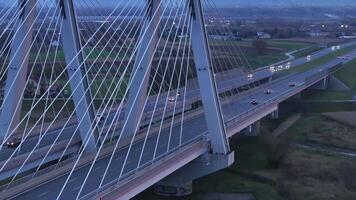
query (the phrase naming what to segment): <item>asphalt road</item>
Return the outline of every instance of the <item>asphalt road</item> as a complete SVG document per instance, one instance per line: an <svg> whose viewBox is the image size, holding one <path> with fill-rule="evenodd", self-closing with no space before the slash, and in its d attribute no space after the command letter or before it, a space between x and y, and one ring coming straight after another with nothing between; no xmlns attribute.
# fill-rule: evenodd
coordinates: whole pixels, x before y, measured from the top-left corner
<svg viewBox="0 0 356 200"><path fill-rule="evenodd" d="M237 70L230 73L223 73L219 74L216 78L219 91L225 91L232 87L236 87L245 85L249 83L269 77L274 73L270 71L270 67L266 67L255 71L253 78L249 78L243 75ZM195 81L191 81L187 89L186 96L186 105L189 105L189 102L195 101L197 97L200 98L200 91ZM60 130L52 130L54 131L47 132L44 137L38 145L37 149L52 144L57 136L60 132ZM23 154L31 151L38 142L38 137L32 137L25 140L22 145L21 151L17 155ZM146 121L150 119L154 108L156 97L152 95L149 99L145 108L144 114L142 117L142 121ZM64 129L58 141L61 141L65 139L68 139L72 136L76 126L72 125ZM281 64L279 65L286 66L288 62L288 64L291 68L305 63L310 61L305 57L303 57L298 59ZM332 48L326 48L311 55L310 58L312 60L326 55L333 52ZM13 152L13 149L9 149L5 147L1 150L0 155L0 162L8 159ZM158 101L157 108L163 108L166 103L166 94L162 94ZM353 45L356 45L356 41L352 41L340 45L340 49L346 48ZM114 112L108 115L107 125L109 125L113 119ZM177 99L177 110L179 110L183 107L181 99ZM119 117L119 121L123 121L124 118L125 108L123 108L123 111ZM167 113L171 112L173 110L173 106L168 106ZM154 116L162 116L162 111L158 112L156 111ZM241 78L238 79L234 78L237 76ZM76 132L77 136L78 139L79 135Z"/></svg>

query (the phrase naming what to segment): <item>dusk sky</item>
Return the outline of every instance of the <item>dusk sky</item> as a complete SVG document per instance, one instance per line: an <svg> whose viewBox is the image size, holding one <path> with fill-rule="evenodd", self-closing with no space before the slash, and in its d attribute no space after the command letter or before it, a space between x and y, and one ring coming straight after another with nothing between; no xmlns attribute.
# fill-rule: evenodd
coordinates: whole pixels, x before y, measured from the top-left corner
<svg viewBox="0 0 356 200"><path fill-rule="evenodd" d="M314 6L356 6L356 0L214 0L217 5L222 6L228 6L235 5L233 6L244 5L253 5L284 6L303 6L307 5ZM115 0L102 0L100 1L107 5L114 4Z"/></svg>

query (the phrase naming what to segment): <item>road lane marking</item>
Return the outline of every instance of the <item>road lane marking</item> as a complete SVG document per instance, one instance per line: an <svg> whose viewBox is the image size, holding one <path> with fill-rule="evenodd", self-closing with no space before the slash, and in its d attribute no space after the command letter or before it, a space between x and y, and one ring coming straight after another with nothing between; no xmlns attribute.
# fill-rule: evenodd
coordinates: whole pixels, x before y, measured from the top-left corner
<svg viewBox="0 0 356 200"><path fill-rule="evenodd" d="M75 187L72 191L76 191L80 189L82 186L77 186L79 187Z"/></svg>
<svg viewBox="0 0 356 200"><path fill-rule="evenodd" d="M96 171L102 168L101 167L101 166L99 166L93 169L95 170L92 171Z"/></svg>
<svg viewBox="0 0 356 200"><path fill-rule="evenodd" d="M42 193L38 195L36 196L38 197L42 197L48 194L50 192L47 191Z"/></svg>
<svg viewBox="0 0 356 200"><path fill-rule="evenodd" d="M78 178L79 177L75 177L71 179L68 181L68 184L73 182L77 180Z"/></svg>
<svg viewBox="0 0 356 200"><path fill-rule="evenodd" d="M123 156L121 156L117 158L114 160L118 160L116 161L123 159Z"/></svg>

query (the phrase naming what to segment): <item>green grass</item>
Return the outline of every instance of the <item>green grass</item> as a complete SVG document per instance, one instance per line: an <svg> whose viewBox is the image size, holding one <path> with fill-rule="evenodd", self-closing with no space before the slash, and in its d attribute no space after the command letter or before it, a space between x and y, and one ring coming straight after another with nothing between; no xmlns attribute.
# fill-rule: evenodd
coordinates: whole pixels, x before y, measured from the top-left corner
<svg viewBox="0 0 356 200"><path fill-rule="evenodd" d="M305 140L306 138L306 133L311 132L313 127L314 126L322 122L323 118L320 114L317 114L313 113L315 114L310 114L306 117L303 117L301 118L291 126L288 128L287 132L290 133L290 136L295 139L300 140Z"/></svg>
<svg viewBox="0 0 356 200"><path fill-rule="evenodd" d="M281 53L277 54L273 54L263 55L251 56L247 55L247 59L253 69L258 69L256 68L267 66L274 63L279 62L279 61L287 59L288 57Z"/></svg>
<svg viewBox="0 0 356 200"><path fill-rule="evenodd" d="M311 46L313 44L303 42L286 40L272 39L268 39L270 40L266 40L268 47L271 47L280 48L284 50L284 52L287 52L304 48ZM252 46L253 39L243 39L245 40L237 41L236 43L242 46Z"/></svg>
<svg viewBox="0 0 356 200"><path fill-rule="evenodd" d="M353 90L356 90L356 59L355 59L350 62L344 65L344 67L335 73L335 77L342 81L343 82L349 87Z"/></svg>
<svg viewBox="0 0 356 200"><path fill-rule="evenodd" d="M348 100L352 99L352 98L355 93L354 91L329 91L331 90L319 91L315 90L314 92L313 90L313 94L310 94L307 99L310 100L319 100L323 101L338 100Z"/></svg>
<svg viewBox="0 0 356 200"><path fill-rule="evenodd" d="M324 91L314 91L314 93L309 96L308 99L313 100L350 100L356 93L356 59L355 59L350 62L344 65L343 68L334 73L335 77L337 78L350 88L350 90L346 91L328 91L330 90Z"/></svg>
<svg viewBox="0 0 356 200"><path fill-rule="evenodd" d="M263 183L252 180L248 178L243 177L237 174L225 171L222 171L206 177L199 179L195 182L195 186L194 188L196 192L211 192L234 193L249 193L253 194L256 200L276 200L281 199L276 191L273 186Z"/></svg>
<svg viewBox="0 0 356 200"><path fill-rule="evenodd" d="M274 47L280 48L284 49L288 51L292 51L308 47L312 44L308 43L306 43L293 41L281 40L268 40L267 43L269 46Z"/></svg>
<svg viewBox="0 0 356 200"><path fill-rule="evenodd" d="M311 46L307 48L300 51L298 51L292 54L292 56L294 56L296 58L304 57L309 55L322 49L324 48L317 46Z"/></svg>

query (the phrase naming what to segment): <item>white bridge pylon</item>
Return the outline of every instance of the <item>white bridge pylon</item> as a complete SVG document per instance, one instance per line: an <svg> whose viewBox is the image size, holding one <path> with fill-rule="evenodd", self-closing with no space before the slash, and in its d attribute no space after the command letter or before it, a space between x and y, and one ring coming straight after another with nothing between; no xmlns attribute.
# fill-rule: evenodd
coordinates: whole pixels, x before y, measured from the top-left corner
<svg viewBox="0 0 356 200"><path fill-rule="evenodd" d="M202 100L211 140L212 148L214 153L225 154L229 153L229 147L226 135L225 126L223 121L217 89L215 81L210 51L208 45L207 36L201 2L200 0L187 0L187 4L192 20L190 38L194 55L194 59ZM162 15L159 7L161 0L149 0L147 4L150 8L146 16L146 27L142 28L141 39L142 41L139 47L134 68L137 71L131 79L132 85L130 92L126 114L126 120L130 123L124 129L123 133L125 137L132 137L137 130L140 120L140 114L143 110L149 84L150 71L154 54L154 50L157 44L157 28L159 20Z"/></svg>
<svg viewBox="0 0 356 200"><path fill-rule="evenodd" d="M92 151L96 149L98 144L100 144L99 137L95 124L95 114L90 89L88 89L88 81L80 36L77 18L73 3L73 0L58 0L61 10L61 16L63 20L61 35L65 60L67 64L66 68L73 97L80 135L82 142L86 146L85 150ZM217 154L226 154L230 151L223 119L220 106L219 97L215 81L211 55L208 44L203 12L201 0L186 0L187 9L192 18L190 26L190 38L197 77L202 98L203 107L208 128L212 151ZM29 53L32 40L33 27L35 22L36 4L37 0L19 0L19 12L23 12L18 19L20 25L16 27L16 33L12 44L11 59L6 81L5 97L0 116L0 139L3 140L7 137L9 133L14 132L20 120L21 108L23 97L21 92L25 86L28 64L29 66ZM145 99L147 98L152 62L158 42L157 33L159 23L165 12L161 12L161 0L146 0L147 12L144 17L144 24L142 28L134 65L133 71L138 71L131 78L125 119L128 123L123 128L122 134L126 137L131 137L136 132L141 120L140 115L144 109Z"/></svg>
<svg viewBox="0 0 356 200"><path fill-rule="evenodd" d="M26 86L27 73L28 69L31 43L33 43L32 39L35 20L36 6L37 0L19 0L18 5L19 12L23 12L19 16L13 41L11 45L11 54L8 72L6 82L5 96L0 116L0 140L2 141L9 136L9 134L15 132L20 119L23 96L23 91ZM75 106L76 115L78 119L79 132L83 143L88 143L85 150L91 151L95 149L98 137L93 125L94 115L93 105L88 103L91 102L90 92L85 92L88 86L86 77L84 77L85 71L85 62L83 58L76 13L74 7L73 0L57 0L60 7L60 15L63 19L61 31L65 60L67 64L67 71L73 93L73 99Z"/></svg>

